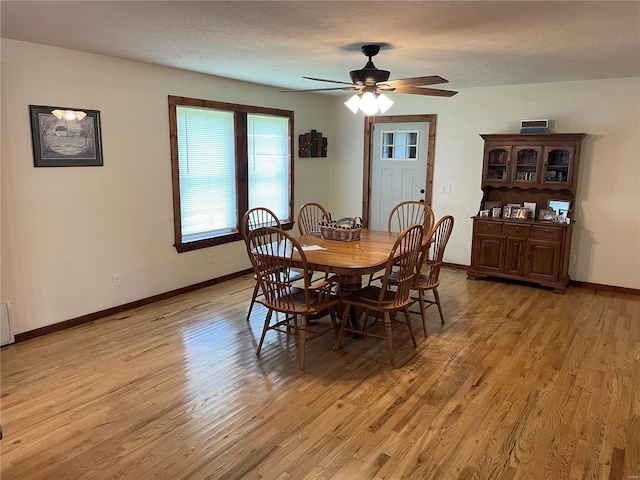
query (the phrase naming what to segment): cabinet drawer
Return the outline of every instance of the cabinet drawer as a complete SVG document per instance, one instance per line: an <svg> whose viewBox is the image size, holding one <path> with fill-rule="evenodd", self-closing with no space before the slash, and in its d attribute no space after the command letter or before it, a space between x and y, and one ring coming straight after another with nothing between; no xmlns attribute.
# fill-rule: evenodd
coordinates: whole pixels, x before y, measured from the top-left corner
<svg viewBox="0 0 640 480"><path fill-rule="evenodd" d="M534 238L538 238L550 240L554 240L558 241L562 239L562 227L542 226L534 226L532 235Z"/></svg>
<svg viewBox="0 0 640 480"><path fill-rule="evenodd" d="M476 222L476 232L479 233L494 235L502 235L503 224L500 222L486 221L482 220Z"/></svg>
<svg viewBox="0 0 640 480"><path fill-rule="evenodd" d="M504 224L504 232L506 236L513 237L529 237L531 234L531 225L509 224Z"/></svg>

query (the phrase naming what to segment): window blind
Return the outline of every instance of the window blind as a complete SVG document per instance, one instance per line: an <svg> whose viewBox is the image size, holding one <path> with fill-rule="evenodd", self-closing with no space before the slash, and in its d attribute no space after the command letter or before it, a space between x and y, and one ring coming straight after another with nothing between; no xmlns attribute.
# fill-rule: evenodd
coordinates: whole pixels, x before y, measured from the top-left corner
<svg viewBox="0 0 640 480"><path fill-rule="evenodd" d="M249 114L247 118L248 142L248 198L249 208L266 207L273 211L280 220L289 220L289 190L290 166L289 119L285 117L280 117L265 115Z"/></svg>
<svg viewBox="0 0 640 480"><path fill-rule="evenodd" d="M210 236L214 232L218 233L235 230L237 221L235 141L234 136L234 112L191 107L176 106L177 127L181 214L181 227L183 243Z"/></svg>

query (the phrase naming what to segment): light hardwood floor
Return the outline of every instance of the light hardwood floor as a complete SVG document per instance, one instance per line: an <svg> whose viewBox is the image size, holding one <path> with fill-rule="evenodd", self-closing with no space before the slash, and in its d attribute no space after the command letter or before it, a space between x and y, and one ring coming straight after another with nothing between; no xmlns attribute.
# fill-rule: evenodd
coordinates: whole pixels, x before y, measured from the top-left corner
<svg viewBox="0 0 640 480"><path fill-rule="evenodd" d="M596 479L637 480L640 475L640 297L571 287L561 296L539 288L487 281L468 281L464 272L443 269L441 293L447 323L441 327L435 308L429 310L430 337L425 341L417 315L414 324L419 344L414 350L403 335L397 336L396 370L389 367L385 340L346 337L341 351L332 351L334 338L330 335L308 342L306 372L298 369L296 341L273 332L268 334L260 359L254 355L265 309L256 307L249 325L244 318L254 281L248 276L70 329L2 348L1 418L4 436L1 442L1 480L78 479L401 479Z"/></svg>

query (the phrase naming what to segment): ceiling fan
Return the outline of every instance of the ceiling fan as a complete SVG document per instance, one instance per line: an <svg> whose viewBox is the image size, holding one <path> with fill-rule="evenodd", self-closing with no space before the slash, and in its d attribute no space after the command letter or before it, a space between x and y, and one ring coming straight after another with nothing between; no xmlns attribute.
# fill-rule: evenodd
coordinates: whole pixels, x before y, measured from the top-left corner
<svg viewBox="0 0 640 480"><path fill-rule="evenodd" d="M439 76L428 76L416 77L393 80L389 80L390 71L378 69L373 63L372 58L379 53L380 45L372 44L361 46L362 53L369 59L362 69L349 71L352 83L340 81L309 77L302 78L317 81L344 85L339 87L320 88L300 90L285 90L281 92L313 92L342 90L347 91L355 91L356 93L350 100L345 103L355 114L359 108L366 114L384 113L393 103L383 92L390 92L434 96L451 97L459 92L454 91L426 88L424 86L447 83L447 80Z"/></svg>

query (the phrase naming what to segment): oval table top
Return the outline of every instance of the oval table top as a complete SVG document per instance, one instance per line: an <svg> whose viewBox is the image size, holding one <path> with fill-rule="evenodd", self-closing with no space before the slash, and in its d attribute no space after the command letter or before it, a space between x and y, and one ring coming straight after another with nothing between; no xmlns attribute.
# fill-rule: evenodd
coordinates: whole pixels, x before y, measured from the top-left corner
<svg viewBox="0 0 640 480"><path fill-rule="evenodd" d="M386 232L362 229L360 240L351 242L324 239L314 234L302 235L296 238L302 246L310 269L319 271L352 276L374 273L384 267L393 246L399 234ZM308 250L304 247L318 246L324 250Z"/></svg>

